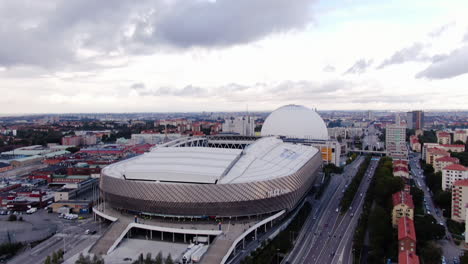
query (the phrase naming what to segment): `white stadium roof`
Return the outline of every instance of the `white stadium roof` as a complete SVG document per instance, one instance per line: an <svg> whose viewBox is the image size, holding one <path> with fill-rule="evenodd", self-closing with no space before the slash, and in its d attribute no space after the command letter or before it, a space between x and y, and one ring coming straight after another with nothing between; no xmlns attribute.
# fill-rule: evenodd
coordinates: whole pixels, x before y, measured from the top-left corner
<svg viewBox="0 0 468 264"><path fill-rule="evenodd" d="M291 138L326 140L328 139L328 132L324 121L315 111L303 106L297 105L286 105L275 110L267 117L262 127L261 134L263 136L283 136Z"/></svg>
<svg viewBox="0 0 468 264"><path fill-rule="evenodd" d="M244 150L236 149L197 147L167 147L155 148L151 152L107 166L102 172L109 176L123 178L130 180L188 183L237 183L266 180L289 175L297 171L310 159L319 152L316 148L309 146L290 144L274 137L266 137L256 141Z"/></svg>

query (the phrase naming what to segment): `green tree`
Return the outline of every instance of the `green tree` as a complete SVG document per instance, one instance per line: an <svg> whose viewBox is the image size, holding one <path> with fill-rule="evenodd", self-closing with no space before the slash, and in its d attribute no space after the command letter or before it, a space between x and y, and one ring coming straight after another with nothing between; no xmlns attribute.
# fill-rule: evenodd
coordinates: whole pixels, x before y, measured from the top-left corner
<svg viewBox="0 0 468 264"><path fill-rule="evenodd" d="M75 153L79 151L81 149L78 147L68 147L70 148L66 148L66 150L72 153Z"/></svg>
<svg viewBox="0 0 468 264"><path fill-rule="evenodd" d="M435 204L443 209L444 216L449 217L451 216L451 203L452 201L451 192L447 191L437 191L434 196L434 200Z"/></svg>
<svg viewBox="0 0 468 264"><path fill-rule="evenodd" d="M420 256L425 264L437 264L441 263L442 251L439 247L436 246L431 243L426 244L428 245L423 246L420 250Z"/></svg>
<svg viewBox="0 0 468 264"><path fill-rule="evenodd" d="M51 264L51 260L50 256L47 256L45 262L44 260L44 264Z"/></svg>
<svg viewBox="0 0 468 264"><path fill-rule="evenodd" d="M155 264L163 264L163 258L161 250L157 255L155 259Z"/></svg>
<svg viewBox="0 0 468 264"><path fill-rule="evenodd" d="M416 210L416 214L422 214L424 213L423 208L424 192L420 189L414 186L412 187L411 188L410 193L412 196L414 204Z"/></svg>
<svg viewBox="0 0 468 264"><path fill-rule="evenodd" d="M462 256L460 258L460 263L463 264L468 264L468 252L466 251L464 251Z"/></svg>
<svg viewBox="0 0 468 264"><path fill-rule="evenodd" d="M57 264L59 263L59 259L57 253L54 251L52 254L52 264Z"/></svg>
<svg viewBox="0 0 468 264"><path fill-rule="evenodd" d="M165 262L165 264L174 264L174 262L170 253L169 254L166 259Z"/></svg>
<svg viewBox="0 0 468 264"><path fill-rule="evenodd" d="M17 216L12 214L12 216L11 214L8 218L8 221L17 221Z"/></svg>
<svg viewBox="0 0 468 264"><path fill-rule="evenodd" d="M416 236L419 243L423 244L432 240L437 240L442 239L445 235L445 228L441 225L439 225L432 215L426 215L422 216L414 216L414 224L416 231Z"/></svg>
<svg viewBox="0 0 468 264"><path fill-rule="evenodd" d="M453 152L452 151L451 156L459 159L460 160L460 164L464 166L468 166L468 152L466 151L464 152L457 152L459 153Z"/></svg>
<svg viewBox="0 0 468 264"><path fill-rule="evenodd" d="M144 264L152 264L152 257L151 253L147 253L146 257L144 261Z"/></svg>

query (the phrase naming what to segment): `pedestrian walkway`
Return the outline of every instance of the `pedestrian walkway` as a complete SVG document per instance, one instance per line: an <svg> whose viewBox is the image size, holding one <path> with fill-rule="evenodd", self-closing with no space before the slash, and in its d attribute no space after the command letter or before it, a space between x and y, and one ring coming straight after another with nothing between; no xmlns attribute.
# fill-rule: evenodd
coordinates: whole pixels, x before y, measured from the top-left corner
<svg viewBox="0 0 468 264"><path fill-rule="evenodd" d="M90 253L92 253L98 255L103 255L108 253L108 251L114 243L122 234L126 229L128 225L130 222L124 220L126 219L120 219L114 222L113 222L109 228L101 237L92 247L90 251Z"/></svg>

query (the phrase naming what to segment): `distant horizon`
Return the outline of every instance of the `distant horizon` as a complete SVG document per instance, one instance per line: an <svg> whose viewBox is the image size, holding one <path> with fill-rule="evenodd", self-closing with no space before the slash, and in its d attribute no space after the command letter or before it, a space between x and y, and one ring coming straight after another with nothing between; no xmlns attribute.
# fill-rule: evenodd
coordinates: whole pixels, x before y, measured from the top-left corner
<svg viewBox="0 0 468 264"><path fill-rule="evenodd" d="M139 112L67 112L36 113L0 113L0 117L23 116L55 115L90 115L97 114L95 115L116 114L185 114L183 113L190 114L213 113L268 113L274 111L275 109L270 110L234 111L211 111L207 110L201 111L185 111L151 112L147 112L143 111ZM317 112L363 112L363 113L371 111L371 112L394 113L403 113L421 110L394 110L390 109L382 110L349 110L337 109L323 110L317 109ZM429 110L422 110L423 112L428 113L438 113L455 112L468 113L468 109L433 109Z"/></svg>

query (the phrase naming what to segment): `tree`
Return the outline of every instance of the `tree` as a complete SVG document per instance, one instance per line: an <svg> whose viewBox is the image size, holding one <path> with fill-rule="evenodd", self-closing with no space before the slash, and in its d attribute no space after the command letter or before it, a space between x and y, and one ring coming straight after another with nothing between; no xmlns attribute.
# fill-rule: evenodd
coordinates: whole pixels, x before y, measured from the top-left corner
<svg viewBox="0 0 468 264"><path fill-rule="evenodd" d="M459 159L460 160L460 164L464 166L468 166L468 152L466 151L464 152L457 152L459 153L453 152L452 151L451 156Z"/></svg>
<svg viewBox="0 0 468 264"><path fill-rule="evenodd" d="M70 148L66 148L66 150L72 153L75 153L79 151L81 149L78 147L68 147Z"/></svg>
<svg viewBox="0 0 468 264"><path fill-rule="evenodd" d="M50 256L47 256L45 262L44 260L44 264L51 264L51 260Z"/></svg>
<svg viewBox="0 0 468 264"><path fill-rule="evenodd" d="M155 259L155 264L163 264L163 258L161 250L157 255Z"/></svg>
<svg viewBox="0 0 468 264"><path fill-rule="evenodd" d="M152 264L152 257L151 253L147 253L146 257L144 261L144 264Z"/></svg>
<svg viewBox="0 0 468 264"><path fill-rule="evenodd" d="M466 251L464 251L462 256L460 258L460 263L463 264L468 264L468 252Z"/></svg>
<svg viewBox="0 0 468 264"><path fill-rule="evenodd" d="M174 264L173 260L170 253L169 254L166 259L165 262L165 264Z"/></svg>
<svg viewBox="0 0 468 264"><path fill-rule="evenodd" d="M422 216L414 216L414 224L416 231L416 235L418 242L423 244L432 240L437 240L442 239L445 235L445 228L441 225L439 225L432 215L426 215Z"/></svg>
<svg viewBox="0 0 468 264"><path fill-rule="evenodd" d="M411 187L410 193L412 196L415 207L416 210L418 214L423 214L423 208L424 192L420 189L416 187Z"/></svg>
<svg viewBox="0 0 468 264"><path fill-rule="evenodd" d="M17 221L17 219L16 215L12 215L14 214L10 215L8 218L8 221Z"/></svg>
<svg viewBox="0 0 468 264"><path fill-rule="evenodd" d="M435 204L442 208L445 216L448 217L452 216L451 215L451 205L452 199L451 192L447 191L437 191L434 196L434 200Z"/></svg>
<svg viewBox="0 0 468 264"><path fill-rule="evenodd" d="M437 264L441 263L442 250L438 247L432 244L433 243L429 243L420 249L420 254L425 264Z"/></svg>
<svg viewBox="0 0 468 264"><path fill-rule="evenodd" d="M57 264L59 263L59 259L57 253L54 251L52 254L52 262L53 264Z"/></svg>

